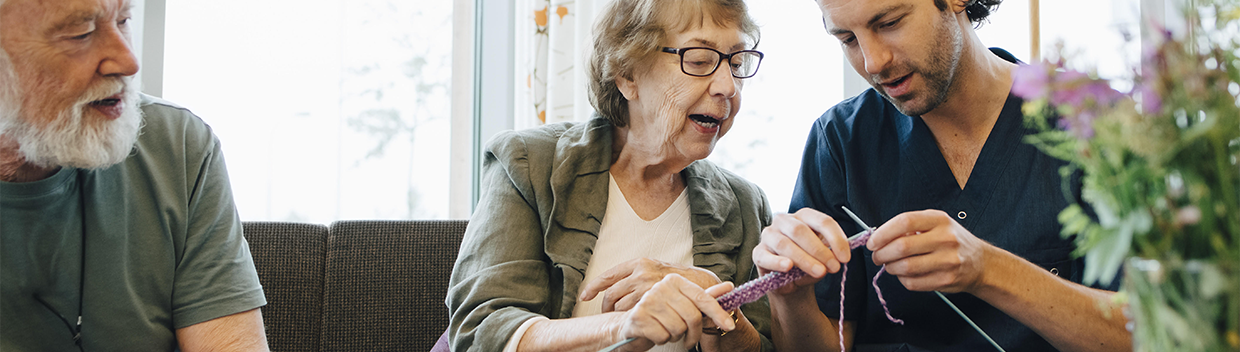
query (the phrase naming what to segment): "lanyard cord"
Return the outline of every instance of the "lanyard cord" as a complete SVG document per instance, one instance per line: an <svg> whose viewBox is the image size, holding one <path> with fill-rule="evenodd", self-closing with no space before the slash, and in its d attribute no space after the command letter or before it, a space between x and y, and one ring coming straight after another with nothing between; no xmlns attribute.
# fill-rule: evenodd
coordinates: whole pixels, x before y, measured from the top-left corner
<svg viewBox="0 0 1240 352"><path fill-rule="evenodd" d="M84 175L86 171L82 170L76 170L78 184L80 220L81 224L80 248L79 287L78 315L74 332L74 342L80 351L84 351L82 344L82 324L84 293L85 268L86 254L86 234L87 230L86 209L87 205L86 198L86 184Z"/></svg>
<svg viewBox="0 0 1240 352"><path fill-rule="evenodd" d="M80 243L79 283L78 310L78 314L76 324L71 324L68 319L54 308L37 294L33 296L34 300L56 315L73 335L73 342L80 352L84 351L81 340L82 320L82 313L84 292L85 262L85 248L86 216L85 189L84 177L81 170L76 170L77 174L77 183L79 195L79 211L81 228Z"/></svg>

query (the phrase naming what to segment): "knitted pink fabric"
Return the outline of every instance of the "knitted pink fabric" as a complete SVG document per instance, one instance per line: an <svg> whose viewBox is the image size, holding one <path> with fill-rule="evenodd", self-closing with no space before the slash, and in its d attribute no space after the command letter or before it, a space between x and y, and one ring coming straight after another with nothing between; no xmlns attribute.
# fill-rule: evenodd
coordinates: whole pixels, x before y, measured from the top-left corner
<svg viewBox="0 0 1240 352"><path fill-rule="evenodd" d="M804 276L804 272L795 267L787 272L771 272L759 278L746 283L736 288L730 292L718 298L717 301L726 312L738 308L742 305L756 301L769 292L779 287L783 286Z"/></svg>
<svg viewBox="0 0 1240 352"><path fill-rule="evenodd" d="M794 267L786 272L772 272L742 285L717 299L717 301L725 311L730 311L748 303L754 302L771 291L803 277L806 273L798 268ZM842 323L844 319L844 286L847 269L847 265L842 265L841 278L839 339L842 352L844 349ZM895 323L903 325L903 321L892 316L880 291L877 282L878 276L885 272L885 264L875 276L873 283L880 302L884 309L889 320ZM873 230L867 230L862 235L850 241L850 249L855 249L865 244Z"/></svg>

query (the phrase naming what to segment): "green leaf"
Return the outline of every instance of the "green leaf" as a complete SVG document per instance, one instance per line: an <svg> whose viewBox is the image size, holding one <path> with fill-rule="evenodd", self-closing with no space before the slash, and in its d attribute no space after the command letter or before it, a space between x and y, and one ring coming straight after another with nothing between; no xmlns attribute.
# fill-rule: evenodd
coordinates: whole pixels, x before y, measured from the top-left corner
<svg viewBox="0 0 1240 352"><path fill-rule="evenodd" d="M1065 223L1061 233L1062 238L1082 233L1093 221L1082 213L1081 215Z"/></svg>
<svg viewBox="0 0 1240 352"><path fill-rule="evenodd" d="M1083 192L1083 198L1092 205L1097 216L1099 225L1107 229L1114 229L1118 227L1119 223L1119 215L1115 212L1114 207L1110 206L1109 202L1104 200L1106 197L1099 192Z"/></svg>
<svg viewBox="0 0 1240 352"><path fill-rule="evenodd" d="M1064 225L1061 231L1061 237L1067 238L1073 235L1083 234L1084 230L1094 221L1083 212L1081 205L1073 204L1064 209L1058 216L1058 221Z"/></svg>
<svg viewBox="0 0 1240 352"><path fill-rule="evenodd" d="M1072 220L1081 215L1083 211L1079 204L1071 204L1063 209L1057 216L1057 220L1061 223L1066 223Z"/></svg>
<svg viewBox="0 0 1240 352"><path fill-rule="evenodd" d="M1152 224L1152 220L1147 213L1140 211L1130 213L1121 220L1117 219L1108 207L1102 206L1098 212L1101 220L1104 213L1109 213L1107 222L1103 222L1104 229L1095 246L1087 250L1084 282L1091 284L1097 282L1107 285L1113 280L1124 260L1130 251L1134 234L1138 232L1144 233L1148 231ZM1118 226L1107 226L1108 222ZM1096 207L1103 204L1099 202Z"/></svg>
<svg viewBox="0 0 1240 352"><path fill-rule="evenodd" d="M1206 299L1213 299L1222 293L1227 287L1229 283L1227 278L1218 267L1217 265L1209 263L1201 263L1200 282L1200 297Z"/></svg>

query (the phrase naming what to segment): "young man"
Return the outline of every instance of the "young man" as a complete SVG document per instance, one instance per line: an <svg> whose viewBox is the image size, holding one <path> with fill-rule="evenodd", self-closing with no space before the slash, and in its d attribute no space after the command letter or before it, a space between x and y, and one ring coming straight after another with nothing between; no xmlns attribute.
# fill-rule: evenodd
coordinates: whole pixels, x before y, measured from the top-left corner
<svg viewBox="0 0 1240 352"><path fill-rule="evenodd" d="M856 345L859 350L994 350L991 344L931 291L942 291L1006 351L1081 351L1132 350L1120 309L1100 310L1098 302L1109 298L1113 292L1080 285L1084 261L1072 259L1073 242L1061 237L1056 214L1072 201L1061 190L1060 162L1023 143L1022 101L1010 94L1015 59L1002 50L988 50L977 37L972 24L984 19L1001 0L818 0L827 31L838 39L850 63L874 88L829 109L812 127L791 206L795 213L777 216L754 251L755 262L763 271L785 271L797 266L811 275L769 296L774 320L773 340L780 351L828 351ZM850 252L846 237L862 230L840 208L846 206L872 225L881 225L864 246ZM843 318L840 314L840 274L841 265L848 265ZM877 274L885 306L870 282ZM904 323L891 323L884 309ZM836 331L843 324L843 344ZM1078 184L1071 195L1080 199Z"/></svg>
<svg viewBox="0 0 1240 352"><path fill-rule="evenodd" d="M182 108L139 94L132 78L139 67L130 49L128 0L0 0L0 277L0 351L202 351L206 350L265 351L267 347L259 307L266 303L235 210L218 142L204 122Z"/></svg>

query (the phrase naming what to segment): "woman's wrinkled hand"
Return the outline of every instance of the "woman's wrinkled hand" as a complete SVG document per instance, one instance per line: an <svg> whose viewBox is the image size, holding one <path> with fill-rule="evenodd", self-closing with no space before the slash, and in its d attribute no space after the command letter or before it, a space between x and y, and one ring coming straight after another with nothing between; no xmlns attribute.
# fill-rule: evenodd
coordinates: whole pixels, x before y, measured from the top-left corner
<svg viewBox="0 0 1240 352"><path fill-rule="evenodd" d="M634 307L641 298L657 283L662 281L669 275L676 274L703 289L719 284L721 280L711 271L701 268L690 266L684 266L646 258L638 258L624 262L604 272L581 289L580 298L583 302L593 299L602 292L601 312L605 313L613 311L627 311Z"/></svg>
<svg viewBox="0 0 1240 352"><path fill-rule="evenodd" d="M645 351L654 346L681 341L686 346L694 346L701 340L704 318L725 330L730 331L737 328L730 315L717 302L717 298L735 288L729 281L704 288L678 274L673 273L667 275L650 287L640 298L633 307L619 316L613 329L614 342L636 337L636 340L621 347L620 351Z"/></svg>

